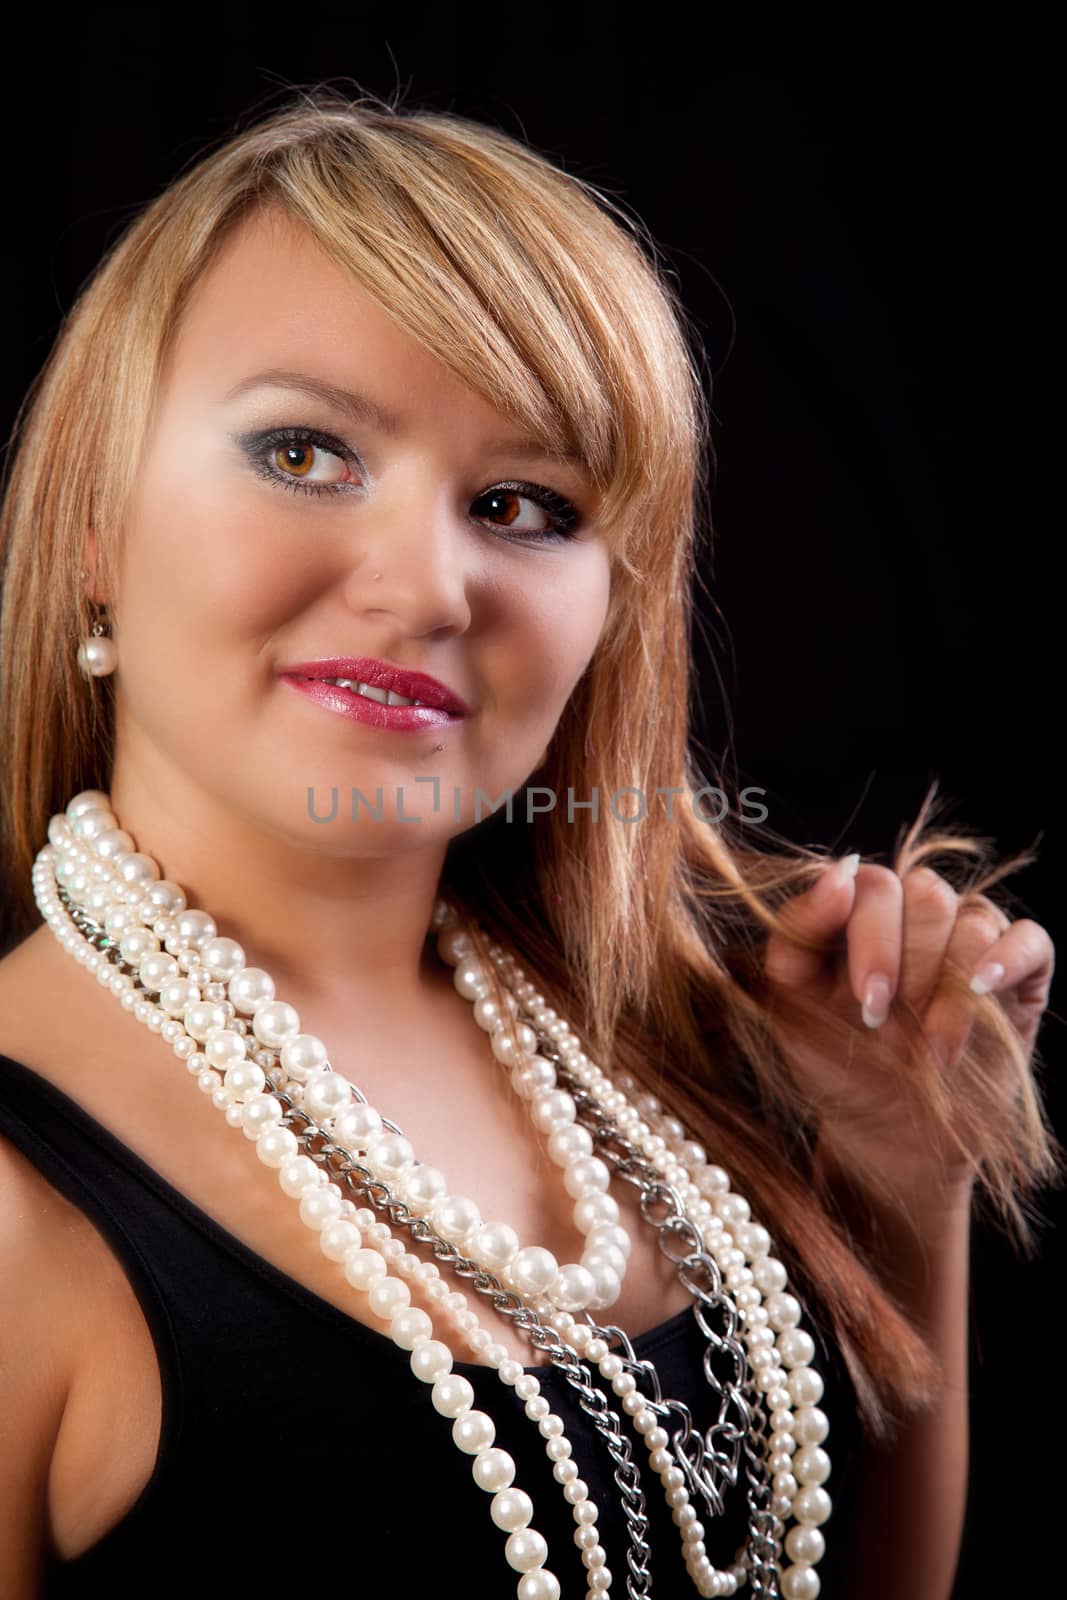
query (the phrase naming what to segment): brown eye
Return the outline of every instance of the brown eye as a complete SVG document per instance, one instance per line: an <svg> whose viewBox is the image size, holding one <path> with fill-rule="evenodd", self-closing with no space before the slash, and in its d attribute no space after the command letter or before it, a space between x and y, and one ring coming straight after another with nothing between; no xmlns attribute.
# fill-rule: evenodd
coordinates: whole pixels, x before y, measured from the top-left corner
<svg viewBox="0 0 1067 1600"><path fill-rule="evenodd" d="M329 493L350 493L361 488L357 459L350 449L330 435L302 427L291 427L264 434L255 433L239 437L238 441L254 471L276 486L306 495Z"/></svg>
<svg viewBox="0 0 1067 1600"><path fill-rule="evenodd" d="M504 526L533 541L572 537L579 520L578 514L570 502L546 487L522 482L507 482L495 486L478 497L474 506L488 508L484 515L498 526ZM534 522L522 523L524 505L533 508Z"/></svg>
<svg viewBox="0 0 1067 1600"><path fill-rule="evenodd" d="M291 444L274 451L274 459L277 464L294 476L303 476L310 472L313 463L314 447L309 444Z"/></svg>

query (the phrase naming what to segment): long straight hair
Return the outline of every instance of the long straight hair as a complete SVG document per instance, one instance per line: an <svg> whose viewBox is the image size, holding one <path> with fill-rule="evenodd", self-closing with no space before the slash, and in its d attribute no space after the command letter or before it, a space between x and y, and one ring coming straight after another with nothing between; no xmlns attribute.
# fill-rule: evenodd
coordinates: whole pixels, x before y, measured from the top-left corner
<svg viewBox="0 0 1067 1600"><path fill-rule="evenodd" d="M301 91L200 157L126 225L80 293L16 419L0 519L4 593L0 619L0 882L7 945L38 924L29 875L52 814L81 788L110 788L114 730L113 683L80 677L74 651L92 621L80 577L88 528L97 534L103 590L113 592L119 540L163 360L189 298L234 225L257 207L279 208L454 375L553 449L578 451L599 490L614 575L608 613L595 653L562 714L539 782L577 802L565 822L552 812L519 824L498 813L449 843L440 889L461 909L480 952L494 939L512 952L550 1003L578 1029L588 1056L664 1098L750 1198L800 1294L840 1345L868 1431L879 1437L938 1393L939 1373L930 1351L878 1282L841 1189L875 1197L870 1173L853 1171L793 1079L775 1041L772 1020L830 1058L848 1050L853 1029L800 995L769 993L761 955L785 900L810 884L826 857L750 822L708 820L698 796L722 777L700 767L690 736L691 640L699 536L711 530L706 467L710 449L703 352L652 237L617 201L506 133L450 113L415 110L319 87ZM1031 1065L999 1005L973 997L977 1018L966 1053L946 1080L916 1026L910 1060L881 1047L898 1093L949 1131L976 1169L980 1189L1023 1249L1033 1248L1026 1200L1060 1163ZM988 842L933 827L933 790L892 856L898 874L940 857L964 899L986 892L1030 855L995 867ZM645 816L614 802L631 793L666 798ZM1006 1101L998 1069L1007 1053L1017 1090Z"/></svg>

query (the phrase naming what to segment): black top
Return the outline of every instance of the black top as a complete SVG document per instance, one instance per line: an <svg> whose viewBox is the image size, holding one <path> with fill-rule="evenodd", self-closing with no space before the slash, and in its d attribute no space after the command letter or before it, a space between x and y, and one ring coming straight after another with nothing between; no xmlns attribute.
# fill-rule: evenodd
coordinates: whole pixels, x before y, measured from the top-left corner
<svg viewBox="0 0 1067 1600"><path fill-rule="evenodd" d="M60 1090L29 1068L0 1054L0 1130L58 1191L90 1218L124 1269L145 1316L158 1355L162 1394L161 1438L153 1472L130 1512L90 1549L68 1562L48 1551L43 1593L46 1598L129 1592L133 1580L150 1595L227 1595L239 1574L243 1593L282 1597L295 1580L366 1595L385 1585L403 1596L438 1593L513 1600L519 1576L503 1559L505 1537L489 1519L490 1496L479 1489L422 1383L410 1373L408 1354L270 1264L201 1210ZM516 1458L516 1485L529 1492L565 1600L585 1600L585 1571L573 1539L575 1527L535 1426L489 1368L456 1361L496 1425L496 1442ZM541 1389L564 1422L579 1469L600 1509L600 1531L617 1597L626 1594L626 1534L612 1481L610 1457L560 1371L537 1366ZM834 1513L823 1528L828 1550L819 1567L822 1600L845 1600L837 1574L852 1456L859 1438L854 1393L840 1361L823 1348L816 1359L825 1380ZM701 1363L705 1343L688 1309L633 1341L638 1356L655 1359L664 1395L686 1402L703 1428L714 1419ZM679 1538L642 1442L631 1432L633 1458L642 1470L649 1517L654 1598L694 1595L681 1558ZM721 1519L705 1520L707 1551L720 1565L730 1561L746 1529L743 1484L738 1484Z"/></svg>

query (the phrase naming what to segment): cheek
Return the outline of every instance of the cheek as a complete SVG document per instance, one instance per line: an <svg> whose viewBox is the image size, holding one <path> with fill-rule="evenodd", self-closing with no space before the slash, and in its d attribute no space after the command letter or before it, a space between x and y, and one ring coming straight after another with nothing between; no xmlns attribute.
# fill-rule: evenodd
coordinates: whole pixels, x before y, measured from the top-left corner
<svg viewBox="0 0 1067 1600"><path fill-rule="evenodd" d="M230 473L205 474L199 483L180 470L196 453L189 449L161 462L147 475L134 507L124 565L123 593L132 618L148 618L180 650L211 651L212 641L268 634L315 592L317 581L314 543L283 535L284 517L271 517L255 487L230 481Z"/></svg>
<svg viewBox="0 0 1067 1600"><path fill-rule="evenodd" d="M508 589L507 612L512 621L510 650L505 675L521 689L524 684L541 698L550 695L561 701L567 698L592 657L606 621L610 596L610 569L606 553L597 545L584 545L566 553L567 559L550 569L525 574Z"/></svg>

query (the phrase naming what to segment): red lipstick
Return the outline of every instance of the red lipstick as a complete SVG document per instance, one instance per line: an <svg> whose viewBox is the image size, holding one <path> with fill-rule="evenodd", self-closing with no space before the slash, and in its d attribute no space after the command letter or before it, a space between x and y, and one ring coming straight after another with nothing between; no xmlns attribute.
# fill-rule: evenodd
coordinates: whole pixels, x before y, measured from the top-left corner
<svg viewBox="0 0 1067 1600"><path fill-rule="evenodd" d="M428 675L371 658L325 658L280 666L277 673L296 689L331 710L376 727L398 731L437 728L471 714L468 705L446 685ZM408 706L384 703L346 684L363 684L383 695L390 693L421 703ZM346 679L345 685L323 680Z"/></svg>

